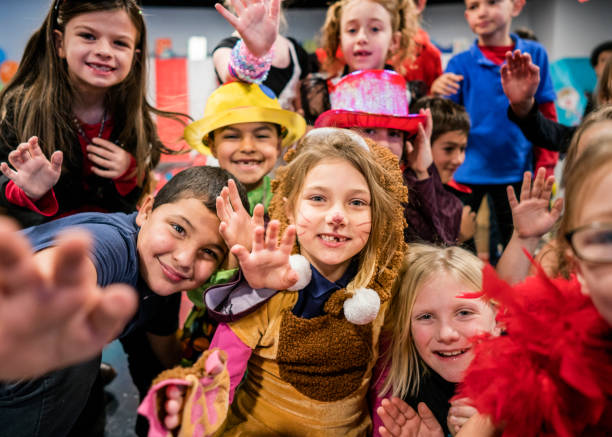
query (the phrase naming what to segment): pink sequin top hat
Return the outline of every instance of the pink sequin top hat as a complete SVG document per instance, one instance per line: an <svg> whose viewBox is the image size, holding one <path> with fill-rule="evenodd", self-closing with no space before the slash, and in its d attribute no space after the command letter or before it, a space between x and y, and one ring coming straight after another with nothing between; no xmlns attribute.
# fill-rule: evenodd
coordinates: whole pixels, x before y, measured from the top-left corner
<svg viewBox="0 0 612 437"><path fill-rule="evenodd" d="M404 78L396 72L389 70L365 70L354 72L345 76L335 84L328 81L331 109L321 114L315 122L315 127L331 127L350 128L354 127L371 128L386 128L402 130L415 135L420 123L425 123L425 116L416 114L409 114L409 101Z"/></svg>

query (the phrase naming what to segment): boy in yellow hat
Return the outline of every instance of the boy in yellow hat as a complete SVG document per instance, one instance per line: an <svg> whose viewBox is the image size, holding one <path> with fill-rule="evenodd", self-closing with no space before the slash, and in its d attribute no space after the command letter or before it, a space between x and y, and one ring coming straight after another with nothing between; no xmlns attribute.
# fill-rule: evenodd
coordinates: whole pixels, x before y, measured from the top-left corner
<svg viewBox="0 0 612 437"><path fill-rule="evenodd" d="M220 167L230 172L244 185L248 192L251 215L256 204L263 204L266 212L271 197L270 180L268 175L273 169L280 155L281 149L290 146L304 134L306 129L306 122L299 114L282 108L273 92L263 85L232 82L221 86L211 94L207 101L204 117L192 123L185 128L184 135L186 142L194 149L204 154L212 154L218 161Z"/></svg>

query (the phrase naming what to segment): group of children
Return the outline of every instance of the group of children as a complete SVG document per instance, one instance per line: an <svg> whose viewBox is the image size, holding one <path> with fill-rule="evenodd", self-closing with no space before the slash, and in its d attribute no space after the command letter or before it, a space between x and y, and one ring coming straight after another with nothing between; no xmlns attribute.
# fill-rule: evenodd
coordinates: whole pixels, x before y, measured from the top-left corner
<svg viewBox="0 0 612 437"><path fill-rule="evenodd" d="M554 118L553 96L545 49L510 33L511 19L519 14L525 0L466 0L466 20L478 38L471 48L450 60L446 73L426 81L432 96L419 98L410 82L428 44L417 22L425 2L408 0L339 0L330 6L323 28L322 72L306 77L294 69L281 100L265 84L275 65L300 65L291 40L277 35L282 0L234 0L216 9L237 30L231 46L215 50L215 64L221 85L208 99L203 118L186 125L183 137L192 149L215 156L220 167L192 167L177 174L155 195L149 192L149 172L167 150L156 135L152 116L185 117L155 109L146 101L146 33L142 13L134 0L55 0L41 28L31 37L15 79L0 93L1 206L26 229L17 234L15 224L0 220L0 430L9 436L98 435L100 350L106 342L119 337L132 355L131 370L143 377L141 414L149 420L148 436L261 435L546 435L608 435L612 430L610 370L612 229L610 108L605 98L573 136L564 170L565 201L550 202L554 177L538 164L520 120L535 111ZM495 272L474 254L475 213L485 193L492 199L504 249ZM195 305L179 335L178 312L183 290ZM543 237L562 217L554 240L535 255ZM166 370L153 380L149 358ZM293 90L298 77L303 80L299 96ZM601 78L612 77L609 60Z"/></svg>

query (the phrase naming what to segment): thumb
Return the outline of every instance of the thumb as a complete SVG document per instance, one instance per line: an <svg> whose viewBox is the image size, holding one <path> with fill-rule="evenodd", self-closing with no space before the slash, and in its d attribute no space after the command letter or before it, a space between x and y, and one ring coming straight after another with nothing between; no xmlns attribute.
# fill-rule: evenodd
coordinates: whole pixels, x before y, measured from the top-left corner
<svg viewBox="0 0 612 437"><path fill-rule="evenodd" d="M240 264L244 264L247 260L248 262L249 252L244 246L237 244L231 248L231 253L236 256Z"/></svg>
<svg viewBox="0 0 612 437"><path fill-rule="evenodd" d="M424 402L418 403L418 411L420 418L421 416L422 423L428 430L432 431L441 430L441 427L437 420L431 411Z"/></svg>
<svg viewBox="0 0 612 437"><path fill-rule="evenodd" d="M63 152L61 151L56 151L52 154L51 159L51 164L54 171L58 172L62 171L61 170L63 159Z"/></svg>

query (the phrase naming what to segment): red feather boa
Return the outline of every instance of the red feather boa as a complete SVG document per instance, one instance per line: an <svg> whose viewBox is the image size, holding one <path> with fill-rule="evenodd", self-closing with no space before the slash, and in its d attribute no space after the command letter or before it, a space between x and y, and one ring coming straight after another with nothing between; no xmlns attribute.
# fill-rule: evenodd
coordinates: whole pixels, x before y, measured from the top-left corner
<svg viewBox="0 0 612 437"><path fill-rule="evenodd" d="M504 437L555 436L612 436L612 329L600 316L590 299L582 294L577 280L549 279L540 267L537 276L528 278L524 283L511 286L498 278L492 267L486 266L483 275L483 294L501 304L497 319L505 333L498 337L486 336L477 340L475 347L475 357L467 371L457 397L469 397L480 413L490 415L495 424L504 428Z"/></svg>

